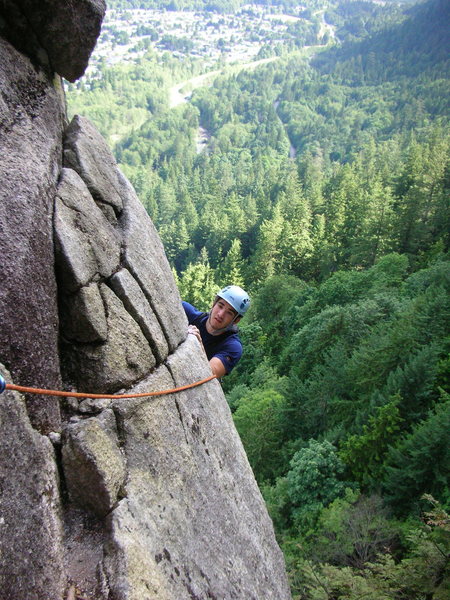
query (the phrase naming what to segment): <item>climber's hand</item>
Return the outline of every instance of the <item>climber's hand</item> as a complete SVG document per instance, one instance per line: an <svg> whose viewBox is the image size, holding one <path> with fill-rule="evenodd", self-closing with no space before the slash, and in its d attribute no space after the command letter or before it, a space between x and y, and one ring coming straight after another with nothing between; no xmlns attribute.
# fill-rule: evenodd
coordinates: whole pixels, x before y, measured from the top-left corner
<svg viewBox="0 0 450 600"><path fill-rule="evenodd" d="M188 334L194 335L198 340L202 347L203 347L203 345L199 329L194 325L189 325L188 328Z"/></svg>

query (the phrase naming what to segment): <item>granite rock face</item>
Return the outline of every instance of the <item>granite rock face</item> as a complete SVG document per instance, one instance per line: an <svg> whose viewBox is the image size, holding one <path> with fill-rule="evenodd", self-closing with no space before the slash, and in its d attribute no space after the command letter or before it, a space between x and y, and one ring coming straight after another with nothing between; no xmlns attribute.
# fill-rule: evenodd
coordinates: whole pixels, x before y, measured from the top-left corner
<svg viewBox="0 0 450 600"><path fill-rule="evenodd" d="M64 433L65 437L62 453L62 463L69 495L72 501L100 517L104 517L111 511L118 500L118 496L125 481L126 473L125 463L119 445L114 414L111 410L106 409L98 416L67 425Z"/></svg>
<svg viewBox="0 0 450 600"><path fill-rule="evenodd" d="M206 378L212 373L197 339L187 335L187 322L161 241L134 190L116 165L113 155L92 123L80 116L67 123L60 75L72 80L85 71L105 6L102 0L70 2L19 0L0 0L0 228L0 260L4 278L0 290L0 370L10 383L114 396L110 398L29 396L8 390L0 396L0 600L61 600L79 595L99 600L290 599L282 555L219 383L214 380L181 392L150 396L144 394L168 390ZM116 397L122 392L142 395L134 398Z"/></svg>
<svg viewBox="0 0 450 600"><path fill-rule="evenodd" d="M55 213L56 267L59 281L61 314L62 368L65 380L73 383L77 389L96 393L113 392L131 385L165 360L170 352L175 350L186 336L186 317L180 309L180 298L157 232L130 184L123 176L104 140L93 125L84 117L75 117L66 130L64 145L64 163L56 196Z"/></svg>
<svg viewBox="0 0 450 600"><path fill-rule="evenodd" d="M0 7L1 22L0 33L22 52L41 65L56 72L69 81L74 81L83 75L88 63L89 58L97 40L106 8L105 0L79 0L75 2L55 0L1 0Z"/></svg>
<svg viewBox="0 0 450 600"><path fill-rule="evenodd" d="M64 127L64 116L61 85L53 82L44 71L35 69L30 60L21 54L5 40L0 38L0 246L2 282L0 289L0 336L1 360L21 385L43 387L59 387L61 383L59 369L57 292L54 268L53 229L52 221L54 198L62 162L62 138ZM44 432L60 427L59 403L51 398L27 398L31 421Z"/></svg>
<svg viewBox="0 0 450 600"><path fill-rule="evenodd" d="M40 434L31 427L23 398L16 392L6 391L0 397L0 598L7 600L23 599L32 600L61 600L67 581L65 574L62 511L57 463L53 446L47 437ZM6 378L11 378L4 365L0 365L1 371Z"/></svg>
<svg viewBox="0 0 450 600"><path fill-rule="evenodd" d="M173 396L164 396L148 401L115 401L113 406L124 441L123 451L129 468L124 497L110 516L111 539L106 549L104 566L114 598L152 599L223 598L278 600L289 596L284 578L284 567L281 555L267 540L273 540L272 526L232 421L230 412L217 381L211 381L200 390L195 388ZM207 377L210 372L194 338L189 337L163 367L135 389L168 388L171 384L184 385L196 377ZM134 560L134 556L145 556L145 562Z"/></svg>

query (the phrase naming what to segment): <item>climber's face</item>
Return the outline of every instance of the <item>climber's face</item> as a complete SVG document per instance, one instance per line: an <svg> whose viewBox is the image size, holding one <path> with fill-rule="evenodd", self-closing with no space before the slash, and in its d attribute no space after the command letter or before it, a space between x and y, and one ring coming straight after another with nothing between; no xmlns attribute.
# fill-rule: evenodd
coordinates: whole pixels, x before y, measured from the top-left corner
<svg viewBox="0 0 450 600"><path fill-rule="evenodd" d="M208 326L212 329L211 333L218 330L224 330L233 323L237 323L240 319L236 311L232 308L230 304L223 299L219 298L212 307L207 324L207 330Z"/></svg>

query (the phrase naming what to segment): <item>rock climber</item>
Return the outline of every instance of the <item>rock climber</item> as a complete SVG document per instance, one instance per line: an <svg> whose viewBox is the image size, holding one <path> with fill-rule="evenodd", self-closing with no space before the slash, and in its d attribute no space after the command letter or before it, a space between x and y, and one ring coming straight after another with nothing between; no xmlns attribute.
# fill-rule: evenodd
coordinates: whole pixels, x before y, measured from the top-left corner
<svg viewBox="0 0 450 600"><path fill-rule="evenodd" d="M204 349L214 375L219 378L230 373L241 357L242 353L242 345L236 325L249 308L250 302L249 296L241 287L234 285L228 285L218 292L209 313L201 312L187 302L182 302L189 323L188 332L196 337Z"/></svg>

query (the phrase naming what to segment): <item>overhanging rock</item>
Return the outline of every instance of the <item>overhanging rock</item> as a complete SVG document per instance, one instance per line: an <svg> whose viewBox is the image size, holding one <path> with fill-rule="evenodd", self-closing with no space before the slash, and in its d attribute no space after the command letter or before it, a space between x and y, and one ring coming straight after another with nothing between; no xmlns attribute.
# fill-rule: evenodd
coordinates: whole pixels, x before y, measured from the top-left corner
<svg viewBox="0 0 450 600"><path fill-rule="evenodd" d="M83 75L100 31L101 24L106 8L105 0L79 0L75 3L56 0L2 0L1 5L2 16L0 30L17 48L45 67L51 68L69 81L74 81Z"/></svg>

